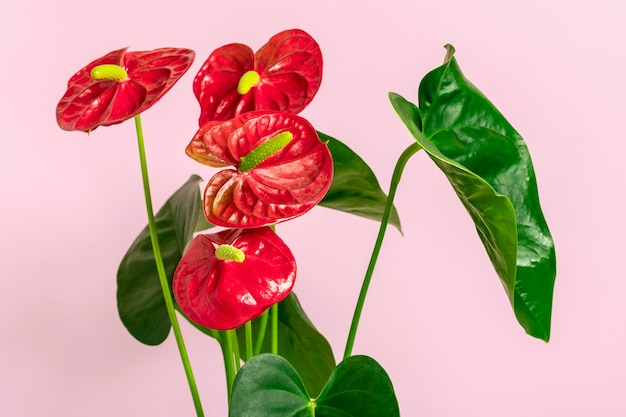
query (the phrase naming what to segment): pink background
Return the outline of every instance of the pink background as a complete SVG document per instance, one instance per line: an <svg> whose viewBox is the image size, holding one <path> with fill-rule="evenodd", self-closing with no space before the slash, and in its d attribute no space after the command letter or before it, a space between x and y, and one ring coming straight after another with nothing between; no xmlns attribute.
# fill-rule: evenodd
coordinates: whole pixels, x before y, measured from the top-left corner
<svg viewBox="0 0 626 417"><path fill-rule="evenodd" d="M124 45L136 50L170 46L195 48L198 58L189 72L162 101L143 115L155 207L159 207L193 172L207 178L214 172L185 157L183 149L197 128L198 108L190 89L193 76L213 48L239 41L257 49L274 33L297 26L317 38L325 57L324 80L318 96L303 113L318 129L341 139L364 157L387 189L395 159L412 140L387 101L388 90L415 100L420 78L443 61L445 43L453 43L464 72L503 112L526 140L534 158L543 209L557 244L558 272L554 301L552 341L548 344L528 337L518 325L470 220L442 175L422 153L410 162L396 197L406 236L390 229L375 275L354 352L375 357L392 376L403 416L455 417L588 416L626 416L626 276L624 264L624 153L626 11L621 1L406 1L358 2L320 1L204 2L185 0L170 2L109 0L104 2L27 0L5 4L0 19L0 169L0 175L0 277L4 296L0 308L0 416L193 416L194 411L173 337L157 348L140 345L126 331L117 317L115 275L121 257L146 222L133 123L98 129L90 135L60 131L53 114L70 76L88 62ZM300 271L295 289L311 318L341 356L361 280L378 227L376 223L320 208L278 229L297 257ZM226 416L225 386L219 345L185 325L183 329L207 416Z"/></svg>

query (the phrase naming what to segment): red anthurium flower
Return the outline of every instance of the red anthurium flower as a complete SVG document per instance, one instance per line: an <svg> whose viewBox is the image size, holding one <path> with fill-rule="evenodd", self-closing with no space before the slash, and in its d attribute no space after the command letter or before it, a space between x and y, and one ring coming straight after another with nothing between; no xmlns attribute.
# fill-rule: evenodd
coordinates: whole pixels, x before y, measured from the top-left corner
<svg viewBox="0 0 626 417"><path fill-rule="evenodd" d="M332 157L326 143L321 142L315 130L308 121L292 113L255 111L243 114L227 122L211 121L202 126L186 149L186 153L198 162L214 167L234 166L235 168L220 171L210 179L204 194L204 212L209 222L219 226L245 228L258 227L290 219L303 214L312 208L323 198L331 183L333 171Z"/></svg>
<svg viewBox="0 0 626 417"><path fill-rule="evenodd" d="M205 62L195 78L193 88L201 107L200 125L213 120L227 120L245 112L256 110L271 110L298 113L310 103L320 86L322 75L322 56L319 46L312 37L302 30L293 29L284 31L274 36L255 54L248 46L237 43L226 45L214 51Z"/></svg>
<svg viewBox="0 0 626 417"><path fill-rule="evenodd" d="M67 91L60 101L56 110L57 122L62 129L67 130L91 131L98 127L120 123L139 114L154 104L178 81L191 65L196 53L190 49L162 48L149 51L127 52L124 48L112 52L92 62L78 72L69 80Z"/></svg>
<svg viewBox="0 0 626 417"><path fill-rule="evenodd" d="M269 307L287 297L293 287L296 275L296 264L292 253L280 238L268 227L253 229L228 229L215 234L198 235L194 239L178 265L173 278L173 293L183 312L193 321L206 327L218 330L225 330L237 328L246 322L259 316Z"/></svg>

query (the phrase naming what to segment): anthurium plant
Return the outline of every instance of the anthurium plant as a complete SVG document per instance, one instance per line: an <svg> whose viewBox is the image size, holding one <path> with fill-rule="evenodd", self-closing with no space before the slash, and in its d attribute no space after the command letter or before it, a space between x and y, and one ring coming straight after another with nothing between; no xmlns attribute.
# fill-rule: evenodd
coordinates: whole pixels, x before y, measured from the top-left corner
<svg viewBox="0 0 626 417"><path fill-rule="evenodd" d="M371 357L351 354L361 315L387 226L402 227L393 200L406 163L422 149L445 176L469 214L521 327L530 335L548 342L550 333L552 295L556 272L554 244L540 207L534 171L525 141L486 97L463 75L450 44L443 64L423 77L414 103L392 92L388 99L413 139L398 160L386 195L366 162L340 140L314 129L314 123L297 114L311 103L322 82L323 57L317 42L304 31L292 28L275 35L255 53L246 45L235 43L219 47L207 58L193 81L193 92L199 103L199 125L196 135L181 141L181 151L199 163L198 169L209 178L202 192L202 178L195 174L173 194L155 216L152 206L140 115L162 98L191 67L196 53L186 48L164 48L133 53L121 48L95 60L72 76L55 112L61 129L88 132L135 118L148 221L121 261L117 276L117 304L121 321L135 339L150 346L162 343L173 329L197 415L205 415L177 318L189 320L197 330L214 339L222 348L230 416L342 416L361 417L400 416L393 384L384 369ZM280 222L295 221L318 204L381 223L356 306L343 357L338 364L326 339L313 325L292 290L297 276L297 260L280 236Z"/></svg>

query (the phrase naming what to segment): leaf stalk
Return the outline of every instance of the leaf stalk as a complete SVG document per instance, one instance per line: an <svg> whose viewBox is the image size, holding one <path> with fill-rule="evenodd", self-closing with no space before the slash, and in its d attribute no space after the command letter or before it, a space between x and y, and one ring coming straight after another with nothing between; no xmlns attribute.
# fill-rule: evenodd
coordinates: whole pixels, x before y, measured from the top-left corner
<svg viewBox="0 0 626 417"><path fill-rule="evenodd" d="M358 300L355 309L344 353L344 360L351 356L357 331L365 300L371 280L377 261L385 234L393 205L394 198L405 166L409 159L417 152L422 149L419 144L413 143L401 154L394 169L389 190L388 196L381 221L379 231L362 285Z"/></svg>

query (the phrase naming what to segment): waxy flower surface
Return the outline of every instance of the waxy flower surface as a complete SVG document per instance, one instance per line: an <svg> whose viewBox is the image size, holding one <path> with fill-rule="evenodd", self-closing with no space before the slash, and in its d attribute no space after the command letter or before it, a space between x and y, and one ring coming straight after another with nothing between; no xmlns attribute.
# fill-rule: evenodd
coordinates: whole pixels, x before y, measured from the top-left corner
<svg viewBox="0 0 626 417"><path fill-rule="evenodd" d="M322 79L322 56L319 46L312 37L302 30L294 29L281 32L274 36L262 47L255 54L248 46L237 43L226 45L214 51L205 62L195 78L193 88L201 107L199 122L201 126L207 121L220 120L227 120L246 112L256 110L272 110L298 113L308 105L318 90Z"/></svg>
<svg viewBox="0 0 626 417"><path fill-rule="evenodd" d="M126 48L111 52L92 62L78 72L69 80L67 90L57 106L56 115L59 126L65 130L76 130L88 132L98 127L120 123L141 113L157 102L182 76L193 63L195 52L189 49L163 48L147 51L126 52Z"/></svg>
<svg viewBox="0 0 626 417"><path fill-rule="evenodd" d="M226 122L212 121L202 126L187 147L186 152L194 160L212 167L235 167L220 171L210 179L204 193L204 213L209 222L220 226L246 228L258 227L283 221L302 215L313 207L323 198L331 183L333 171L332 157L326 143L321 142L315 130L307 120L291 113L255 111L243 114Z"/></svg>
<svg viewBox="0 0 626 417"><path fill-rule="evenodd" d="M292 253L280 238L268 227L252 229L229 229L213 234L198 235L193 240L176 269L173 280L173 293L181 309L191 320L206 327L218 330L225 330L237 328L246 322L259 316L270 306L284 299L290 292L296 279L296 264Z"/></svg>

